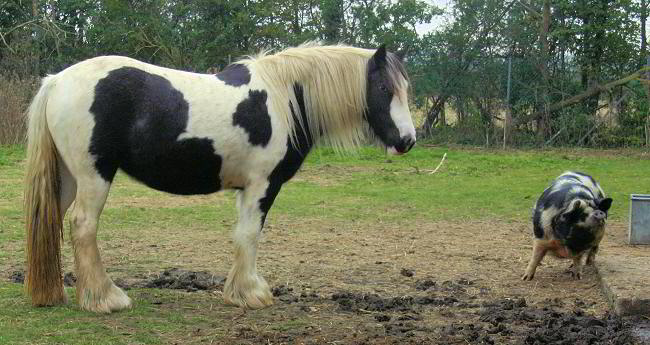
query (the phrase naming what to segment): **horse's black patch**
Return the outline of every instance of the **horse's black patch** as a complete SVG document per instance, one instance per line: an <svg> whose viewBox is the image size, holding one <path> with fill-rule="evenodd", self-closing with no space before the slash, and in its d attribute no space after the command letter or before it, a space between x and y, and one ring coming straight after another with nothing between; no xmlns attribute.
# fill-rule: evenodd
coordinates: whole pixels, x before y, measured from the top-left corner
<svg viewBox="0 0 650 345"><path fill-rule="evenodd" d="M266 91L256 91L250 90L248 98L239 103L233 116L233 125L243 128L247 133L249 137L249 142L253 145L260 145L264 147L269 143L272 133L271 123L266 104L267 96Z"/></svg>
<svg viewBox="0 0 650 345"><path fill-rule="evenodd" d="M132 67L122 67L111 72L97 83L95 90L95 98L90 108L95 120L89 151L96 158L95 167L104 180L111 182L118 167L148 186L159 190L177 194L205 194L218 191L222 185L219 176L222 158L213 151L212 140L200 138L178 139L179 135L186 130L189 106L182 93L174 88L167 79Z"/></svg>
<svg viewBox="0 0 650 345"><path fill-rule="evenodd" d="M375 135L387 146L399 146L402 142L399 131L392 119L390 113L390 106L393 98L394 92L393 88L387 75L387 69L380 67L374 58L369 60L367 78L367 110L365 115L368 122Z"/></svg>
<svg viewBox="0 0 650 345"><path fill-rule="evenodd" d="M301 85L295 84L294 90L304 125L304 130L297 130L296 141L296 148L292 144L289 138L287 138L287 150L283 158L274 169L268 178L269 182L265 195L259 202L260 208L263 214L261 222L263 226L269 210L282 185L296 174L313 145L313 139L307 125L307 116L304 102L303 89ZM293 109L294 104L290 104L291 112L294 117L294 121L297 125L298 120Z"/></svg>
<svg viewBox="0 0 650 345"><path fill-rule="evenodd" d="M222 71L216 74L216 77L221 80L226 84L230 86L237 87L248 84L250 82L251 76L250 72L246 66L242 64L231 64Z"/></svg>

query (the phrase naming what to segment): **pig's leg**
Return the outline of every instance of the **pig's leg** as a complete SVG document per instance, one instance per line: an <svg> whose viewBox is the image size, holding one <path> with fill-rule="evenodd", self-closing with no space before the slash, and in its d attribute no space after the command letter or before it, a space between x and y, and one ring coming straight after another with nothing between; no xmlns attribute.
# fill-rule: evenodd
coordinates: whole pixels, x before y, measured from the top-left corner
<svg viewBox="0 0 650 345"><path fill-rule="evenodd" d="M584 252L579 254L573 259L573 267L572 276L576 279L581 279L582 277L583 272L583 268L588 257L588 253Z"/></svg>
<svg viewBox="0 0 650 345"><path fill-rule="evenodd" d="M595 263L595 256L597 253L599 248L597 245L590 250L586 261L586 265L594 265Z"/></svg>
<svg viewBox="0 0 650 345"><path fill-rule="evenodd" d="M542 243L542 241L538 239L534 239L533 246L532 256L530 260L524 275L522 276L522 280L526 281L527 280L532 280L534 276L537 267L544 257L547 251L546 247Z"/></svg>

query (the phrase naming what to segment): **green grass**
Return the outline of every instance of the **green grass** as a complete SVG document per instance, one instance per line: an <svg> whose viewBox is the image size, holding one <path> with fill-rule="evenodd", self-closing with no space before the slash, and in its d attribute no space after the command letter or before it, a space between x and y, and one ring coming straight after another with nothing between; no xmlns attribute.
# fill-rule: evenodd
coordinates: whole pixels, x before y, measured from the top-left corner
<svg viewBox="0 0 650 345"><path fill-rule="evenodd" d="M25 302L21 285L2 283L0 287L0 344L154 344L169 343L170 339L181 338L182 334L200 327L207 327L208 320L200 314L180 311L185 310L199 309L206 296L183 294L181 298L185 307L181 308L175 304L181 293L154 289L140 290L130 290L129 294L138 301L134 309L108 315L100 315L79 311L75 304L48 308L34 308ZM66 289L71 300L74 298L74 289ZM151 299L156 301L155 305L146 300Z"/></svg>
<svg viewBox="0 0 650 345"><path fill-rule="evenodd" d="M317 171L319 166L332 165L343 167L363 167L361 171L351 174L341 183L326 187L311 183L289 183L280 194L272 212L313 216L328 212L328 217L345 219L360 218L372 219L378 216L387 220L396 220L415 217L430 220L450 220L468 218L495 218L519 221L528 218L535 200L554 178L566 170L576 170L586 172L595 177L609 196L615 200L611 213L612 220L623 220L627 215L629 193L650 193L650 178L646 172L650 170L650 160L616 155L604 156L595 151L548 151L542 152L526 151L500 152L468 150L438 147L434 148L416 148L407 155L399 157L387 157L384 153L372 148L364 148L356 155L349 157L340 157L328 150L320 150L308 158L306 166ZM448 156L437 174L430 174L423 170L434 170L445 152Z"/></svg>
<svg viewBox="0 0 650 345"><path fill-rule="evenodd" d="M610 212L612 220L627 221L629 193L650 193L650 161L639 151L614 151L608 152L584 150L514 151L502 152L468 148L419 146L407 155L397 157L387 156L377 148L364 148L355 154L341 156L327 149L318 149L311 154L296 179L283 187L271 211L270 218L298 220L304 217L317 218L333 222L350 221L403 223L415 219L461 221L469 219L497 219L501 221L529 222L531 206L551 180L565 170L573 169L586 172L594 176L615 202ZM202 339L218 341L227 330L213 314L196 312L216 297L203 294L186 294L148 289L132 290L128 293L138 302L134 310L108 315L96 315L80 311L74 303L54 308L32 308L23 295L21 286L7 282L3 275L0 280L0 344L147 344L170 343L172 338L183 344L183 337L197 328L211 329L211 336ZM102 217L100 227L119 230L127 236L137 236L137 230L144 225L155 223L162 233L170 228L191 228L194 232L229 231L236 219L233 192L222 193L208 202L190 203L183 197L174 198L174 203L150 206L146 203L164 195L133 182L124 175L119 175L109 197L109 203ZM0 273L21 265L23 260L22 177L24 149L20 147L0 147ZM269 328L280 332L305 325L305 321L297 318L271 324ZM435 175L427 173L436 167L446 152L448 157ZM116 201L144 197L142 202L127 205ZM99 232L101 240L110 240L114 232ZM232 318L234 308L224 319Z"/></svg>

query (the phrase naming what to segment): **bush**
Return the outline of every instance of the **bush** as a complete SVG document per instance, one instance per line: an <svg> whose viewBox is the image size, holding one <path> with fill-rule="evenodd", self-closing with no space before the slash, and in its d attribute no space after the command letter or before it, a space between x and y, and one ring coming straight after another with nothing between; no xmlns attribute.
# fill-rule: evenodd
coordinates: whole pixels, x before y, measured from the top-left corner
<svg viewBox="0 0 650 345"><path fill-rule="evenodd" d="M39 85L38 78L19 79L19 78L0 75L0 145L6 145L23 144L25 136L26 124L24 117L24 113L28 106L30 101Z"/></svg>

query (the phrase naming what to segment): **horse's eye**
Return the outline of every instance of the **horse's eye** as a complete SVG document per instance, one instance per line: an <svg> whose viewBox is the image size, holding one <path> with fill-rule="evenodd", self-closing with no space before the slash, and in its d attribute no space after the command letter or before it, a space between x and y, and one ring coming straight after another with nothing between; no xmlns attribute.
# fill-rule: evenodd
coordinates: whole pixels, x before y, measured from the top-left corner
<svg viewBox="0 0 650 345"><path fill-rule="evenodd" d="M379 85L379 89L384 92L388 92L388 89L385 84L381 83Z"/></svg>

